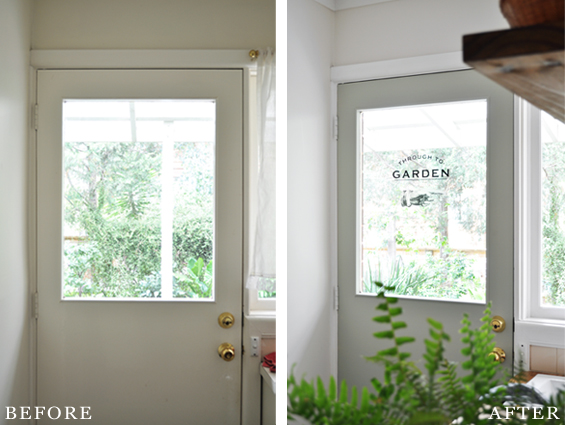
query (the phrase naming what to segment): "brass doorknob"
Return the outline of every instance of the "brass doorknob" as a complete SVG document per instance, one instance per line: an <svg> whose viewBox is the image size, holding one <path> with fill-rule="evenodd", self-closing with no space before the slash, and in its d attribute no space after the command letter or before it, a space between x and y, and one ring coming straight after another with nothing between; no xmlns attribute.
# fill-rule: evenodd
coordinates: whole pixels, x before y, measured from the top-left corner
<svg viewBox="0 0 565 425"><path fill-rule="evenodd" d="M232 361L235 356L235 349L233 345L229 343L222 343L218 348L218 353L221 358L226 361Z"/></svg>
<svg viewBox="0 0 565 425"><path fill-rule="evenodd" d="M490 352L489 356L494 356L494 360L497 362L502 363L505 361L506 355L503 349L499 348L500 347L495 347L491 353Z"/></svg>
<svg viewBox="0 0 565 425"><path fill-rule="evenodd" d="M504 319L502 317L498 316L494 316L491 321L490 324L491 327L494 332L501 332L505 329L506 323Z"/></svg>
<svg viewBox="0 0 565 425"><path fill-rule="evenodd" d="M234 316L230 313L228 312L224 312L218 317L218 321L219 325L223 328L228 328L232 327L235 321L235 320Z"/></svg>

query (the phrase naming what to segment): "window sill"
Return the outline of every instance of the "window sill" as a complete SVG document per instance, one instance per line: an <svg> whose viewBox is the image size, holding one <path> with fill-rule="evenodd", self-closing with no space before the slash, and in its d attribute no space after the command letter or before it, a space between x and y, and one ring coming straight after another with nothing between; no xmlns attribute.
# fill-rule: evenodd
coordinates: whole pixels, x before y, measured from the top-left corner
<svg viewBox="0 0 565 425"><path fill-rule="evenodd" d="M272 310L253 310L247 315L245 316L249 319L254 320L252 319L271 320L276 320L276 311Z"/></svg>
<svg viewBox="0 0 565 425"><path fill-rule="evenodd" d="M251 314L244 316L244 326L248 326L247 330L250 336L260 335L263 338L276 338L276 317L274 312L264 311L256 311Z"/></svg>
<svg viewBox="0 0 565 425"><path fill-rule="evenodd" d="M269 368L265 367L261 364L260 368L260 372L263 379L264 379L264 383L268 385L274 394L276 394L276 373L270 372Z"/></svg>
<svg viewBox="0 0 565 425"><path fill-rule="evenodd" d="M536 326L547 326L554 327L565 328L565 320L554 319L542 318L537 318L529 317L531 318L521 319L516 321L516 325L523 324L528 324Z"/></svg>

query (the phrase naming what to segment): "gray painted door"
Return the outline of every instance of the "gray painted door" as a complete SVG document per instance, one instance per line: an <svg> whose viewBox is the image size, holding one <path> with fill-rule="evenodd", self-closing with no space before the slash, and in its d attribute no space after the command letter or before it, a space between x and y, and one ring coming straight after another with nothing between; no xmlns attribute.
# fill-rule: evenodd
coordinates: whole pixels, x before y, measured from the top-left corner
<svg viewBox="0 0 565 425"><path fill-rule="evenodd" d="M78 414L81 406L88 406L92 424L240 424L242 251L242 234L243 70L54 70L38 72L38 95L39 115L37 140L38 272L37 403L41 406L73 406ZM63 123L63 103L82 99L128 100L207 100L215 104L215 121L212 125L213 175L214 290L208 299L179 300L170 296L168 300L141 298L130 300L73 298L62 295L63 266ZM218 347L226 341L235 347L235 360L227 362L218 356ZM230 311L235 317L235 324L227 330L219 326L218 315ZM169 138L175 145L170 150L173 173L179 173L176 134ZM117 129L115 135L99 134L103 140L117 141L120 133ZM96 134L95 122L87 131ZM154 122L148 119L144 125L151 126ZM113 260L118 265L123 258ZM141 138L139 126L136 135Z"/></svg>
<svg viewBox="0 0 565 425"><path fill-rule="evenodd" d="M399 302L404 312L403 318L409 326L404 334L416 337L416 342L403 346L412 351L412 360L422 359L424 348L423 338L428 338L427 316L443 323L452 340L446 352L447 359L461 361L459 328L463 313L468 312L474 325L478 325L487 301L492 302L492 313L503 317L509 324L503 332L496 334L495 341L506 353L506 367L512 366L513 263L513 95L473 71L453 72L344 84L338 87L339 138L338 143L338 276L339 293L338 332L338 375L351 385L370 386L371 377L382 377L381 366L367 361L362 356L370 356L386 346L371 335L382 328L370 319L377 315L375 297L361 293L362 278L367 276L367 266L362 266L364 251L361 240L370 212L369 207L381 208L373 193L372 204L363 210L360 204L361 198L367 200L369 190L364 190L363 175L378 172L363 166L363 142L371 149L393 152L389 168L381 175L407 187L414 187L418 178L431 177L435 167L438 178L442 177L442 167L437 165L427 167L420 158L435 141L432 133L430 146L418 144L426 138L426 124L438 131L437 140L444 138L457 145L457 137L471 145L476 142L453 123L443 124L441 114L426 113L425 124L415 118L407 118L405 124L409 127L403 137L386 139L386 132L399 124L394 114L400 108L410 112L413 105L434 105L449 109L452 102L483 102L486 122L485 136L486 148L486 236L483 241L487 259L483 260L483 272L486 285L482 301L465 299L443 300L405 296ZM392 248L405 256L403 267L407 266L407 253L422 249L393 227L390 243L366 249L384 253ZM369 141L371 134L363 133L362 127L372 111L388 109L378 126L387 146L379 148L378 141ZM410 188L394 205L415 212L431 198L448 195L429 192L419 197ZM419 171L404 174L406 158L411 163L421 162ZM371 223L378 233L390 233L391 219L387 225L377 222ZM430 248L427 259L443 254ZM378 274L373 263L373 278ZM465 161L460 161L458 167L465 167ZM451 208L444 203L443 210ZM470 125L462 120L461 126Z"/></svg>

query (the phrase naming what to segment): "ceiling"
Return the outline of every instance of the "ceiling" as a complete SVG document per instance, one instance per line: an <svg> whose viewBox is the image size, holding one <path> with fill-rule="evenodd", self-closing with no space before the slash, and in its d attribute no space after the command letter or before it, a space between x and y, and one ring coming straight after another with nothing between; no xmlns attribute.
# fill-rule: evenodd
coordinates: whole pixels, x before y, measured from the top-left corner
<svg viewBox="0 0 565 425"><path fill-rule="evenodd" d="M366 6L375 4L380 3L392 1L397 1L395 0L314 0L334 11L349 9L357 7Z"/></svg>

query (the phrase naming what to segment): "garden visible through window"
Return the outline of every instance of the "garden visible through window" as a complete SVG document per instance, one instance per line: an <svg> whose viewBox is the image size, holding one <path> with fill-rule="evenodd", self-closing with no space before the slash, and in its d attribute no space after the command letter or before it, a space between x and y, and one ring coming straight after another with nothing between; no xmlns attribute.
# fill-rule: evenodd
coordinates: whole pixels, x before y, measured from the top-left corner
<svg viewBox="0 0 565 425"><path fill-rule="evenodd" d="M64 299L156 299L214 300L213 248L214 232L215 102L211 100L64 100L63 105L63 221L64 257L62 291Z"/></svg>
<svg viewBox="0 0 565 425"><path fill-rule="evenodd" d="M565 306L565 125L545 112L541 113L542 170L541 168L542 189L542 283L542 306Z"/></svg>
<svg viewBox="0 0 565 425"><path fill-rule="evenodd" d="M361 246L358 294L378 292L374 281L395 287L395 295L485 303L486 265L486 208L487 100L475 100L446 103L365 110L359 112L359 194L360 204L358 218Z"/></svg>

